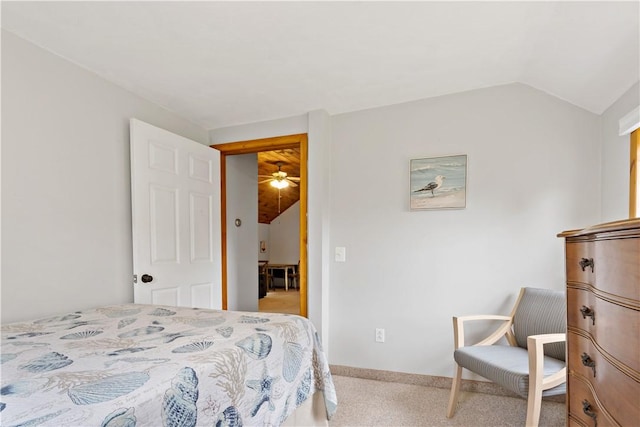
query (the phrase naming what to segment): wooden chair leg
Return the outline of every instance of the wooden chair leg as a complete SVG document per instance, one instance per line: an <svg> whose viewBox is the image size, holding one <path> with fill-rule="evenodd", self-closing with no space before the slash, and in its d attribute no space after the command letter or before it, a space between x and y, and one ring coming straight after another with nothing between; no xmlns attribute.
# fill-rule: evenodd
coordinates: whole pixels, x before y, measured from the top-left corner
<svg viewBox="0 0 640 427"><path fill-rule="evenodd" d="M535 390L529 390L527 408L526 427L538 427L540 414L541 410L542 396L542 387L536 387Z"/></svg>
<svg viewBox="0 0 640 427"><path fill-rule="evenodd" d="M554 338L540 339L540 336L529 336L527 339L527 345L529 364L529 384L527 402L527 406L526 427L538 427L542 401L542 393L544 388L544 342ZM553 335L546 335L547 338Z"/></svg>
<svg viewBox="0 0 640 427"><path fill-rule="evenodd" d="M452 383L449 403L447 413L447 417L450 418L454 415L457 405L461 383L462 367L456 363L456 367L455 372Z"/></svg>

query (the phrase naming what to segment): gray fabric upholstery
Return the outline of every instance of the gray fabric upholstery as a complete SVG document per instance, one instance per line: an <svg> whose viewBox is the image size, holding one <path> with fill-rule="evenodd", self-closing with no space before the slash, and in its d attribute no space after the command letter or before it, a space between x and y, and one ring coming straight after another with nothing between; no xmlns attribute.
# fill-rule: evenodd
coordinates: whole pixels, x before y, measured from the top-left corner
<svg viewBox="0 0 640 427"><path fill-rule="evenodd" d="M527 337L533 335L557 333L566 333L566 300L564 292L546 289L526 288L514 317L513 330L518 346L527 349ZM546 344L544 350L545 355L564 361L565 357L565 342Z"/></svg>
<svg viewBox="0 0 640 427"><path fill-rule="evenodd" d="M492 345L488 346L469 346L460 348L454 352L454 358L457 364L504 387L525 398L528 394L529 380L528 354L526 349L503 345ZM544 376L555 373L565 366L564 361L545 356L544 365ZM543 396L564 394L567 387L563 384L543 392Z"/></svg>
<svg viewBox="0 0 640 427"><path fill-rule="evenodd" d="M527 347L527 336L556 333L566 333L566 300L564 292L545 289L525 288L521 299L514 315L513 330L518 346L499 345L477 346L468 346L457 349L454 353L454 358L457 364L502 386L525 398L528 394L529 380L529 371ZM565 367L565 342L545 344L544 349L544 377L553 374ZM566 393L566 385L562 384L554 388L543 391L543 396L562 394Z"/></svg>

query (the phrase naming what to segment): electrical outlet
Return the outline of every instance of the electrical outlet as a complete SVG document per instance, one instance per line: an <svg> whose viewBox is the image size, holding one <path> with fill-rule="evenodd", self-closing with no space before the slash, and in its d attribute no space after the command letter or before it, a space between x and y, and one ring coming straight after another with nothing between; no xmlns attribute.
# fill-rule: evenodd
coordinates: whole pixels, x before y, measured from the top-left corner
<svg viewBox="0 0 640 427"><path fill-rule="evenodd" d="M376 328L375 333L375 341L377 342L384 343L385 341L385 329L380 328Z"/></svg>

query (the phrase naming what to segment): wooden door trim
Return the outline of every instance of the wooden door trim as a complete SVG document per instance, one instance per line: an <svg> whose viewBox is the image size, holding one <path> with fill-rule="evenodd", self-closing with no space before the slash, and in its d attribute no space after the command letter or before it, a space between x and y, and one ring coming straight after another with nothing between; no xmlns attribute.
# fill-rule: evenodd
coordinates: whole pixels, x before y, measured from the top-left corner
<svg viewBox="0 0 640 427"><path fill-rule="evenodd" d="M300 148L300 219L299 239L300 249L299 285L300 293L300 315L304 317L308 316L307 289L307 229L308 173L307 165L308 159L308 135L304 133L266 138L211 145L211 147L220 151L221 195L221 251L222 267L222 307L225 311L228 307L227 292L228 273L227 269L226 198L226 156L231 155L247 154L289 148Z"/></svg>
<svg viewBox="0 0 640 427"><path fill-rule="evenodd" d="M640 185L639 179L640 177L640 171L637 164L639 157L640 144L638 142L638 135L639 129L636 129L630 134L630 181L629 204L629 218L636 218L640 212L638 212L638 189Z"/></svg>

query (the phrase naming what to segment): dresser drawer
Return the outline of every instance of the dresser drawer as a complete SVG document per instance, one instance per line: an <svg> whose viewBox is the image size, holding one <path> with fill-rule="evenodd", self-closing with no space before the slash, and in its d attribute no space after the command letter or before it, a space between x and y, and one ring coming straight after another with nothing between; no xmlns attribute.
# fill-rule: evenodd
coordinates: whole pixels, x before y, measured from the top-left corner
<svg viewBox="0 0 640 427"><path fill-rule="evenodd" d="M640 336L637 332L640 328L640 313L636 311L601 299L589 291L567 287L567 294L568 307L567 312L567 327L579 329L589 334L599 347L604 349L613 357L635 371L640 372ZM583 307L592 312L592 317L585 317L581 311Z"/></svg>
<svg viewBox="0 0 640 427"><path fill-rule="evenodd" d="M582 229L565 231L558 236L565 238L565 246L567 281L567 391L568 427L596 427L614 426L618 425L640 427L640 319L640 217L605 223Z"/></svg>
<svg viewBox="0 0 640 427"><path fill-rule="evenodd" d="M569 416L577 420L579 424L595 427L597 422L597 427L620 426L622 425L612 418L598 403L590 389L587 381L579 376L570 374L568 377L568 387L569 392L568 399L568 406ZM631 427L636 424L630 424Z"/></svg>
<svg viewBox="0 0 640 427"><path fill-rule="evenodd" d="M573 333L568 333L567 338L569 361L568 359L569 372L573 375L581 377L590 384L601 405L613 414L617 414L617 421L623 425L633 425L640 422L640 396L637 391L638 382L615 367L603 356L598 351L589 339Z"/></svg>
<svg viewBox="0 0 640 427"><path fill-rule="evenodd" d="M568 427L588 427L588 426L580 422L574 418L570 416L568 419Z"/></svg>
<svg viewBox="0 0 640 427"><path fill-rule="evenodd" d="M566 247L566 259L567 281L589 284L595 284L595 267L593 270L587 263L594 261L594 242L588 241L582 242L567 242Z"/></svg>
<svg viewBox="0 0 640 427"><path fill-rule="evenodd" d="M610 240L600 240L595 242L595 252L593 256L594 261L595 281L597 288L605 292L625 298L637 301L640 300L640 266L640 239L636 238L626 238L628 239Z"/></svg>

